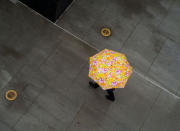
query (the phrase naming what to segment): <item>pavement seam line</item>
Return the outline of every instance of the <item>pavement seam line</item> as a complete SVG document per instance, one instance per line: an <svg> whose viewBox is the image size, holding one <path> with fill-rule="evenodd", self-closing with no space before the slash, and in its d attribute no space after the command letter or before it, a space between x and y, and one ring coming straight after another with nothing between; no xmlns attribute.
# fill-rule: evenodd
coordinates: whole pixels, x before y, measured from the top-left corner
<svg viewBox="0 0 180 131"><path fill-rule="evenodd" d="M164 45L162 41L162 47L161 45L160 49L158 53L154 58L146 73L144 74L148 74L152 66L158 57L160 55L161 51L165 45L165 42ZM167 8L168 12L167 15L164 16L161 20L157 26L156 24L156 28L158 28L159 29L162 23L168 15L169 13L169 11L171 7L173 4L174 0L173 0L170 5L168 9ZM164 37L168 39L166 36L162 35L162 37ZM151 31L152 33L155 31Z"/></svg>
<svg viewBox="0 0 180 131"><path fill-rule="evenodd" d="M169 14L170 11L173 5L174 2L175 4L176 0L172 0L167 10L167 14L165 15L157 26L158 27L159 27L163 24L161 23L166 19Z"/></svg>
<svg viewBox="0 0 180 131"><path fill-rule="evenodd" d="M137 23L132 31L128 36L126 40L124 41L122 46L121 47L121 51L123 49L130 38L135 32L137 28L141 23L141 21L140 19L138 23L137 21Z"/></svg>
<svg viewBox="0 0 180 131"><path fill-rule="evenodd" d="M11 128L15 129L16 126L19 122L29 111L32 107L36 100L37 100L44 89L45 87L46 89L46 86L42 88L39 92L37 96L33 99L31 104L30 104L28 108L17 120L11 127Z"/></svg>
<svg viewBox="0 0 180 131"><path fill-rule="evenodd" d="M165 45L165 42L164 45L162 41L162 46L161 46L159 51L157 55L156 55L152 61L152 62L149 67L145 73L147 75L151 69L151 68L155 62L156 60L159 56L162 50ZM152 31L152 33L153 33L153 32Z"/></svg>
<svg viewBox="0 0 180 131"><path fill-rule="evenodd" d="M58 28L62 30L68 34L72 36L78 40L79 40L90 47L90 48L94 49L98 51L100 51L99 49L94 46L93 46L89 43L76 36L67 30L61 27L55 23L54 23L45 17L43 16L39 13L29 7L20 1L17 2L19 3L26 7L27 8L32 12L37 15L46 20ZM178 99L180 99L180 97L173 93L168 90L164 87L153 80L152 80L141 73L136 71L135 69L134 72L138 74L140 76L154 85L158 87L166 92L171 95ZM137 24L137 25L141 23L141 21Z"/></svg>
<svg viewBox="0 0 180 131"><path fill-rule="evenodd" d="M42 15L31 8L25 4L20 1L17 2L19 3L30 10L32 12L37 15L46 20L58 28L62 30L66 33L72 36L78 40L84 43L93 49L98 50L96 51L101 51L99 49L94 46L93 46L89 43L83 40L72 33L65 29L55 23L54 23Z"/></svg>
<svg viewBox="0 0 180 131"><path fill-rule="evenodd" d="M56 24L61 20L64 15L66 15L66 12L67 14L70 9L74 4L77 0L73 0L70 4L59 17L55 22Z"/></svg>
<svg viewBox="0 0 180 131"><path fill-rule="evenodd" d="M55 54L58 49L60 45L58 44L56 45L55 45L51 52L50 52L42 62L43 63L40 63L38 68L40 69L43 64L47 64L46 63L53 54Z"/></svg>
<svg viewBox="0 0 180 131"><path fill-rule="evenodd" d="M180 97L170 91L164 87L159 83L151 79L143 74L139 72L134 69L133 72L137 74L139 76L143 78L152 84L158 87L167 93L173 96L178 99L180 99Z"/></svg>
<svg viewBox="0 0 180 131"><path fill-rule="evenodd" d="M161 32L160 27L162 24L164 20L165 22L165 20L168 16L172 7L173 7L173 4L178 0L172 0L169 7L168 7L167 11L167 15L165 15L157 26L159 30L158 33ZM168 34L166 33L170 34L167 32L162 32L166 34L161 34L162 36L169 40L175 42L173 43L178 43L178 41L177 40L172 38L166 35Z"/></svg>
<svg viewBox="0 0 180 131"><path fill-rule="evenodd" d="M147 116L143 122L139 129L139 131L142 131L142 127L143 128L145 124L148 119L148 118L152 112L153 107L156 103L158 99L159 98L162 91L163 90L160 90L156 97L154 101L150 107L149 115L148 113Z"/></svg>

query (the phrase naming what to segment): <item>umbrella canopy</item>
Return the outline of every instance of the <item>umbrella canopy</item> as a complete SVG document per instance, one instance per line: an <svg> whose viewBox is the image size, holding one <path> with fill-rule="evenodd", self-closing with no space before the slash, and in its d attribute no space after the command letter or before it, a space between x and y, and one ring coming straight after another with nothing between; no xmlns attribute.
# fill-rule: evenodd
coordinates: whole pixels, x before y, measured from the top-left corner
<svg viewBox="0 0 180 131"><path fill-rule="evenodd" d="M105 49L104 50L95 55L91 57L90 57L89 76L92 79L97 83L98 83L101 88L105 90L115 88L124 88L126 83L130 76L132 72L132 68L128 62L124 54L119 53L111 50Z"/></svg>

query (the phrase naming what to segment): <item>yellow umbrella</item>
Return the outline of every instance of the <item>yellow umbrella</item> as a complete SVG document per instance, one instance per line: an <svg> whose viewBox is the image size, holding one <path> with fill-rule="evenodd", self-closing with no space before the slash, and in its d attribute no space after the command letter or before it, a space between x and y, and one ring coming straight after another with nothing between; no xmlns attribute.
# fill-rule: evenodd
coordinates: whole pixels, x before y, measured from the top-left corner
<svg viewBox="0 0 180 131"><path fill-rule="evenodd" d="M130 76L132 72L132 68L128 62L124 54L119 53L111 50L105 49L103 50L97 54L91 57L90 57L89 76L92 79L103 89L105 90L115 88L124 88L126 83Z"/></svg>

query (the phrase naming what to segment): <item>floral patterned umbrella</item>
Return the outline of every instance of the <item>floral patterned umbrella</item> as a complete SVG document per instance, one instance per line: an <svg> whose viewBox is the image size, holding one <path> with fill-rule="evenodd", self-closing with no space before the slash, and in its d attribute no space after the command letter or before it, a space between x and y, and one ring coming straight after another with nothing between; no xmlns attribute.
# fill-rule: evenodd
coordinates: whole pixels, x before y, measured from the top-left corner
<svg viewBox="0 0 180 131"><path fill-rule="evenodd" d="M104 90L115 88L124 88L126 83L130 76L132 72L132 68L129 64L124 54L119 53L111 50L105 49L104 50L95 55L91 57L90 57L89 76L92 79Z"/></svg>

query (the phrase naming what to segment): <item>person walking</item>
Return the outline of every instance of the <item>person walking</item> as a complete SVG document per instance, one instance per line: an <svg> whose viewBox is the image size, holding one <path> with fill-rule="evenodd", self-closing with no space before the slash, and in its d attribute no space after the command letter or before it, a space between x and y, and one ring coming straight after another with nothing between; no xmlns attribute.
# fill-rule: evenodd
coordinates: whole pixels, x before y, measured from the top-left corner
<svg viewBox="0 0 180 131"><path fill-rule="evenodd" d="M89 81L89 85L94 88L96 88L100 87L107 92L106 98L109 100L114 101L115 101L114 90L117 88L124 88L128 80L132 73L132 68L128 62L125 55L121 53L107 49L105 49L101 51L100 52L89 58L89 73L88 75L91 80Z"/></svg>

